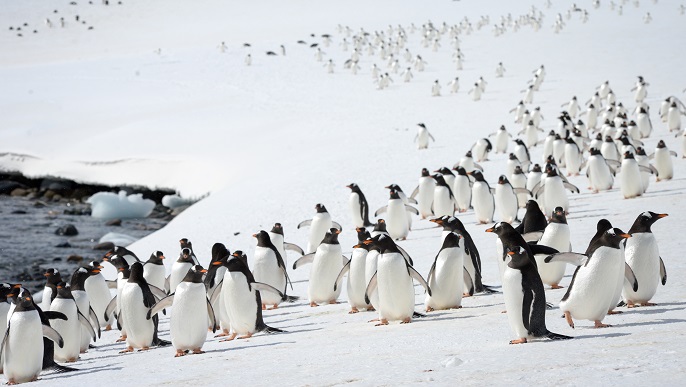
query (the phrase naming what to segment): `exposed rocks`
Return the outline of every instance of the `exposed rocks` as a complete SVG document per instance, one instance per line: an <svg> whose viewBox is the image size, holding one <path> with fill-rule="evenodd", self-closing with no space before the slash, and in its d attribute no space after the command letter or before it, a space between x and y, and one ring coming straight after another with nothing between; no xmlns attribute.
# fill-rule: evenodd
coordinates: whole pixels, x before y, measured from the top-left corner
<svg viewBox="0 0 686 387"><path fill-rule="evenodd" d="M78 231L76 227L72 224L67 224L67 225L59 227L55 232L55 234L65 236L73 236L78 235Z"/></svg>
<svg viewBox="0 0 686 387"><path fill-rule="evenodd" d="M122 220L120 219L113 219L106 222L107 227L108 226L121 226L122 222Z"/></svg>

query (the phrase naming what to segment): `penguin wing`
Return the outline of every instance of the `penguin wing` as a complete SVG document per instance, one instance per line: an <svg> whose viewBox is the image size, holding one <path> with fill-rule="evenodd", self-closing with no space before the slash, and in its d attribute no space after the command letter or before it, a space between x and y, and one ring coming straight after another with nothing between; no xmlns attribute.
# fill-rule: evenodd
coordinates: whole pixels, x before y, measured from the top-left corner
<svg viewBox="0 0 686 387"><path fill-rule="evenodd" d="M513 191L517 194L525 194L532 195L530 191L525 188L513 188Z"/></svg>
<svg viewBox="0 0 686 387"><path fill-rule="evenodd" d="M283 299L285 300L286 296L280 291L272 286L264 283L258 282L252 282L251 285L253 288L259 291L268 291L277 294Z"/></svg>
<svg viewBox="0 0 686 387"><path fill-rule="evenodd" d="M304 255L304 252L302 248L297 245L292 243L284 242L284 249L287 250L293 251L299 253L300 255Z"/></svg>
<svg viewBox="0 0 686 387"><path fill-rule="evenodd" d="M337 230L342 231L342 227L338 222L332 221L332 226L337 229Z"/></svg>
<svg viewBox="0 0 686 387"><path fill-rule="evenodd" d="M293 291L292 283L287 273L284 260L276 247L272 245L271 249L274 253L276 257L277 262L277 266L282 269L284 276L286 280L286 284L291 284L291 288ZM284 294L286 291L286 286L284 289Z"/></svg>
<svg viewBox="0 0 686 387"><path fill-rule="evenodd" d="M579 188L571 184L571 183L566 182L564 184L563 182L564 186L565 187L571 191L571 192L576 193L580 193L580 192Z"/></svg>
<svg viewBox="0 0 686 387"><path fill-rule="evenodd" d="M304 255L294 262L293 266L293 270L295 270L300 267L306 264L312 263L315 255L315 253L312 253Z"/></svg>
<svg viewBox="0 0 686 387"><path fill-rule="evenodd" d="M96 341L96 334L94 329L92 325L86 316L85 316L79 311L77 312L78 316L78 319L82 326L86 328L90 334L91 337L93 341Z"/></svg>
<svg viewBox="0 0 686 387"><path fill-rule="evenodd" d="M436 258L439 256L437 255L429 271L427 278L427 282L431 282L433 276L434 276L436 265Z"/></svg>
<svg viewBox="0 0 686 387"><path fill-rule="evenodd" d="M656 168L652 165L647 166L639 165L639 170L642 172L650 173L653 174L658 175L658 172Z"/></svg>
<svg viewBox="0 0 686 387"><path fill-rule="evenodd" d="M42 312L45 318L49 320L58 319L64 320L64 321L68 320L67 316L63 313L55 311L44 311Z"/></svg>
<svg viewBox="0 0 686 387"><path fill-rule="evenodd" d="M661 281L662 285L665 285L667 280L667 275L665 266L663 261L661 257L659 257L660 263L660 271Z"/></svg>
<svg viewBox="0 0 686 387"><path fill-rule="evenodd" d="M61 335L53 328L47 325L42 325L42 335L47 338L54 342L61 348L63 348L64 342L64 341Z"/></svg>
<svg viewBox="0 0 686 387"><path fill-rule="evenodd" d="M465 230L461 235L465 241L466 253L471 257L473 265L477 271L479 276L481 272L481 265L480 254L469 233Z"/></svg>
<svg viewBox="0 0 686 387"><path fill-rule="evenodd" d="M110 301L108 304L106 308L103 316L105 320L108 320L109 316L111 316L114 312L117 306L117 295L115 295Z"/></svg>
<svg viewBox="0 0 686 387"><path fill-rule="evenodd" d="M117 289L117 280L106 280L107 285L109 289Z"/></svg>
<svg viewBox="0 0 686 387"><path fill-rule="evenodd" d="M9 320L8 319L7 328L3 337L3 339L0 345L0 364L4 364L4 360L3 358L5 346L8 336L9 336L10 326Z"/></svg>
<svg viewBox="0 0 686 387"><path fill-rule="evenodd" d="M167 276L165 279L165 285L164 283L165 288L165 292L168 294L170 290L170 276Z"/></svg>
<svg viewBox="0 0 686 387"><path fill-rule="evenodd" d="M401 254L410 265L413 265L413 261L411 257L409 255L401 246L397 245L396 246L397 248Z"/></svg>
<svg viewBox="0 0 686 387"><path fill-rule="evenodd" d="M223 278L216 286L213 291L209 298L211 303L215 303L221 293L221 292L223 285Z"/></svg>
<svg viewBox="0 0 686 387"><path fill-rule="evenodd" d="M475 162L474 163L474 167L479 170L483 172L484 171L483 167L479 164Z"/></svg>
<svg viewBox="0 0 686 387"><path fill-rule="evenodd" d="M300 229L302 227L310 226L312 222L312 220L310 219L300 222L297 226L297 229Z"/></svg>
<svg viewBox="0 0 686 387"><path fill-rule="evenodd" d="M634 292L638 290L639 285L634 273L630 266L626 263L625 264L625 278L631 285Z"/></svg>
<svg viewBox="0 0 686 387"><path fill-rule="evenodd" d="M415 208L409 205L405 205L405 209L409 212L416 214L414 215L419 215L419 211Z"/></svg>
<svg viewBox="0 0 686 387"><path fill-rule="evenodd" d="M218 328L218 325L216 321L216 316L212 307L211 303L207 297L206 296L206 300L208 316L210 323L212 327L212 332L215 333Z"/></svg>
<svg viewBox="0 0 686 387"><path fill-rule="evenodd" d="M409 275L420 283L425 289L430 297L432 293L430 288L428 284L421 275L421 274L416 271L413 267L408 265L408 267L407 265Z"/></svg>
<svg viewBox="0 0 686 387"><path fill-rule="evenodd" d="M370 294L377 288L378 284L377 275L378 271L374 273L374 274L371 278L365 291L365 303L369 305L370 304L371 304L369 297Z"/></svg>
<svg viewBox="0 0 686 387"><path fill-rule="evenodd" d="M522 322L527 331L531 333L530 324L532 305L534 296L532 290L523 287L522 292L523 290L522 309Z"/></svg>
<svg viewBox="0 0 686 387"><path fill-rule="evenodd" d="M417 200L411 197L408 197L407 199L408 203L414 204L418 204Z"/></svg>
<svg viewBox="0 0 686 387"><path fill-rule="evenodd" d="M584 254L579 253L567 252L561 252L563 253L558 253L547 256L544 260L545 263L556 262L563 262L572 264L576 266L580 266L585 265L589 258L589 257Z"/></svg>
<svg viewBox="0 0 686 387"><path fill-rule="evenodd" d="M543 233L542 231L535 231L531 232L522 234L523 239L528 243L531 242L537 242L542 237Z"/></svg>
<svg viewBox="0 0 686 387"><path fill-rule="evenodd" d="M97 327L97 337L100 338L101 336L100 323L98 318L94 310L90 304L89 307L89 318L94 328Z"/></svg>
<svg viewBox="0 0 686 387"><path fill-rule="evenodd" d="M154 316L161 311L172 306L175 294L174 292L170 295L165 297L150 307L146 315L146 319L150 320Z"/></svg>
<svg viewBox="0 0 686 387"><path fill-rule="evenodd" d="M671 156L676 157L677 157L677 153L675 151L671 150L670 149L669 153Z"/></svg>
<svg viewBox="0 0 686 387"><path fill-rule="evenodd" d="M429 133L428 134L429 138L433 141L435 142L435 140L433 136Z"/></svg>
<svg viewBox="0 0 686 387"><path fill-rule="evenodd" d="M375 211L374 216L376 217L380 214L385 213L387 210L387 206L383 206Z"/></svg>
<svg viewBox="0 0 686 387"><path fill-rule="evenodd" d="M419 186L417 186L412 192L408 200L410 199L414 200L419 191ZM416 199L415 202L416 204Z"/></svg>
<svg viewBox="0 0 686 387"><path fill-rule="evenodd" d="M155 298L156 299L155 303L156 302L167 297L167 293L163 290L151 284L147 284L152 294Z"/></svg>
<svg viewBox="0 0 686 387"><path fill-rule="evenodd" d="M349 260L343 267L339 273L335 281L333 289L334 289L334 293L336 291L345 274L349 271L350 268L350 264L351 260Z"/></svg>
<svg viewBox="0 0 686 387"><path fill-rule="evenodd" d="M470 275L466 268L463 267L463 276L465 285L469 288L469 294L471 297L474 293L474 284Z"/></svg>

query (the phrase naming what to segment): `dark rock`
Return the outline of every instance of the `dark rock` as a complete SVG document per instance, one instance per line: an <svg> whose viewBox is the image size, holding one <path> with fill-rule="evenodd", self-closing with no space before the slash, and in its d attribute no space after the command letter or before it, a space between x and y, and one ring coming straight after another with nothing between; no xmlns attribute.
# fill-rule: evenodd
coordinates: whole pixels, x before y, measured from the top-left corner
<svg viewBox="0 0 686 387"><path fill-rule="evenodd" d="M56 262L61 262L62 260L62 258L58 257L55 258L51 261Z"/></svg>
<svg viewBox="0 0 686 387"><path fill-rule="evenodd" d="M54 247L61 248L68 248L72 247L69 242L66 242L65 240L65 242L58 244Z"/></svg>
<svg viewBox="0 0 686 387"><path fill-rule="evenodd" d="M48 190L43 192L43 198L47 199L45 200L50 200L54 197L55 193L55 192L51 190Z"/></svg>
<svg viewBox="0 0 686 387"><path fill-rule="evenodd" d="M36 208L44 208L48 204L42 201L35 201L33 205Z"/></svg>
<svg viewBox="0 0 686 387"><path fill-rule="evenodd" d="M14 210L10 213L13 214L26 214L28 213L24 210Z"/></svg>
<svg viewBox="0 0 686 387"><path fill-rule="evenodd" d="M75 184L73 181L64 179L48 178L44 178L41 183L40 188L43 192L43 190L47 191L48 190L56 192L61 194L65 193L69 193L73 191Z"/></svg>
<svg viewBox="0 0 686 387"><path fill-rule="evenodd" d="M74 254L67 257L67 262L73 262L77 263L83 261L83 257L79 255Z"/></svg>
<svg viewBox="0 0 686 387"><path fill-rule="evenodd" d="M92 248L95 250L103 250L108 251L114 249L115 246L114 243L110 242L105 242L97 244Z"/></svg>
<svg viewBox="0 0 686 387"><path fill-rule="evenodd" d="M10 195L15 189L20 188L25 188L27 187L17 182L9 180L4 180L0 181L0 194Z"/></svg>
<svg viewBox="0 0 686 387"><path fill-rule="evenodd" d="M122 222L122 220L120 219L113 219L107 222L106 223L107 226L121 226Z"/></svg>
<svg viewBox="0 0 686 387"><path fill-rule="evenodd" d="M52 198L51 200L54 202L60 202L58 201L62 200L62 196L58 194L55 194Z"/></svg>
<svg viewBox="0 0 686 387"><path fill-rule="evenodd" d="M78 231L74 225L72 224L68 224L66 225L58 228L55 232L55 234L63 236L71 236L78 235Z"/></svg>
<svg viewBox="0 0 686 387"><path fill-rule="evenodd" d="M27 195L28 192L29 191L24 188L15 188L15 189L11 191L10 196L17 197L22 197Z"/></svg>

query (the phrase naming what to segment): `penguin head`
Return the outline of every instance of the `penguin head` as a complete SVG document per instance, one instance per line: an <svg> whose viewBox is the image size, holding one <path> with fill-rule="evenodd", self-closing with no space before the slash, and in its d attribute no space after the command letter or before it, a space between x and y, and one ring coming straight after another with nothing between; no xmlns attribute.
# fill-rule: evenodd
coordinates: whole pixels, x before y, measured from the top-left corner
<svg viewBox="0 0 686 387"><path fill-rule="evenodd" d="M623 156L625 160L626 159L634 159L634 156L632 152L628 151L626 151Z"/></svg>
<svg viewBox="0 0 686 387"><path fill-rule="evenodd" d="M193 262L192 257L192 250L189 248L183 248L181 251L179 258L177 261L180 262Z"/></svg>
<svg viewBox="0 0 686 387"><path fill-rule="evenodd" d="M379 249L381 254L399 252L397 246L391 237L385 234L381 234L376 237L377 239L375 244Z"/></svg>
<svg viewBox="0 0 686 387"><path fill-rule="evenodd" d="M89 267L101 269L104 267L101 264L101 262L97 260L92 260L88 265Z"/></svg>
<svg viewBox="0 0 686 387"><path fill-rule="evenodd" d="M601 153L599 149L595 148L590 148L589 151L591 156L600 155L601 155Z"/></svg>
<svg viewBox="0 0 686 387"><path fill-rule="evenodd" d="M215 243L212 247L211 253L211 257L210 268L214 267L220 264L215 265L214 262L225 262L231 256L229 251L224 244L220 243Z"/></svg>
<svg viewBox="0 0 686 387"><path fill-rule="evenodd" d="M399 192L403 192L399 185L395 184L391 184L385 187L387 189Z"/></svg>
<svg viewBox="0 0 686 387"><path fill-rule="evenodd" d="M144 278L143 273L144 275L143 264L140 262L135 262L130 266L130 270L128 282L136 282L138 283L147 281Z"/></svg>
<svg viewBox="0 0 686 387"><path fill-rule="evenodd" d="M465 157L470 158L472 158L472 154L471 150L470 150L466 152Z"/></svg>
<svg viewBox="0 0 686 387"><path fill-rule="evenodd" d="M552 164L548 164L547 166L546 164L546 173L548 177L551 177L558 176L557 170L556 166Z"/></svg>
<svg viewBox="0 0 686 387"><path fill-rule="evenodd" d="M55 285L60 282L62 281L61 274L58 269L50 268L49 267L44 274L46 278L48 283L51 284Z"/></svg>
<svg viewBox="0 0 686 387"><path fill-rule="evenodd" d="M537 201L532 199L531 199L527 201L526 206L526 211L527 213L532 212L530 213L536 212L540 212L540 208Z"/></svg>
<svg viewBox="0 0 686 387"><path fill-rule="evenodd" d="M370 237L370 233L363 227L356 227L356 231L358 239L358 243L360 243L360 244L365 240Z"/></svg>
<svg viewBox="0 0 686 387"><path fill-rule="evenodd" d="M326 244L339 244L338 237L341 231L335 228L330 228L326 233L321 243Z"/></svg>
<svg viewBox="0 0 686 387"><path fill-rule="evenodd" d="M447 220L448 218L448 216L444 216L446 215L440 217L431 219L429 221L437 224L443 226Z"/></svg>
<svg viewBox="0 0 686 387"><path fill-rule="evenodd" d="M283 235L283 228L281 224L276 222L271 230L272 233Z"/></svg>
<svg viewBox="0 0 686 387"><path fill-rule="evenodd" d="M437 184L443 186L447 185L443 177L443 175L436 173L433 175L432 176L434 180L435 180Z"/></svg>
<svg viewBox="0 0 686 387"><path fill-rule="evenodd" d="M514 230L510 224L505 222L497 222L491 227L485 230L485 232L495 233L495 234L499 236L508 231L508 228Z"/></svg>
<svg viewBox="0 0 686 387"><path fill-rule="evenodd" d="M315 209L317 213L326 213L327 211L324 205L320 203L319 203L315 205Z"/></svg>
<svg viewBox="0 0 686 387"><path fill-rule="evenodd" d="M503 259L506 265L514 269L518 269L530 264L531 261L527 252L523 247L519 246L509 246L505 248L505 253Z"/></svg>
<svg viewBox="0 0 686 387"><path fill-rule="evenodd" d="M192 249L192 244L190 240L186 238L182 238L179 242L180 242L180 248L182 249L187 248Z"/></svg>
<svg viewBox="0 0 686 387"><path fill-rule="evenodd" d="M426 177L430 176L430 173L428 169L426 168L422 168L421 175L422 177Z"/></svg>
<svg viewBox="0 0 686 387"><path fill-rule="evenodd" d="M564 209L561 207L556 207L553 212L551 218L551 222L556 223L566 224L566 217Z"/></svg>
<svg viewBox="0 0 686 387"><path fill-rule="evenodd" d="M456 167L452 169L457 172L458 175L463 176L467 176L467 172L466 171L463 167L459 166Z"/></svg>
<svg viewBox="0 0 686 387"><path fill-rule="evenodd" d="M514 153L510 153L508 157L509 160L514 160L519 161L517 157Z"/></svg>
<svg viewBox="0 0 686 387"><path fill-rule="evenodd" d="M546 160L546 172L549 166L557 166L557 164L553 156L551 155L549 155Z"/></svg>
<svg viewBox="0 0 686 387"><path fill-rule="evenodd" d="M61 298L73 298L69 285L64 282L61 282L56 285L57 290L57 296Z"/></svg>
<svg viewBox="0 0 686 387"><path fill-rule="evenodd" d="M514 169L514 175L524 174L524 173L520 165L516 165Z"/></svg>
<svg viewBox="0 0 686 387"><path fill-rule="evenodd" d="M668 214L664 213L661 214L650 211L646 211L639 215L636 219L634 223L629 231L629 234L651 232L651 226L658 220L668 216Z"/></svg>
<svg viewBox="0 0 686 387"><path fill-rule="evenodd" d="M441 173L439 174L445 175L449 175L454 176L454 175L449 168L445 167L441 167L441 168L433 172Z"/></svg>
<svg viewBox="0 0 686 387"><path fill-rule="evenodd" d="M443 241L443 243L441 249L458 247L460 246L459 241L460 243L461 236L460 235L453 232L449 232L446 236Z"/></svg>
<svg viewBox="0 0 686 387"><path fill-rule="evenodd" d="M540 173L542 172L541 167L539 164L534 164L534 165L531 170L531 172Z"/></svg>
<svg viewBox="0 0 686 387"><path fill-rule="evenodd" d="M470 172L467 174L470 175L477 181L479 181L481 182L485 181L482 173L479 170L475 170Z"/></svg>
<svg viewBox="0 0 686 387"><path fill-rule="evenodd" d="M636 155L647 156L643 147L639 147L637 148L636 149Z"/></svg>
<svg viewBox="0 0 686 387"><path fill-rule="evenodd" d="M498 180L498 184L500 185L509 184L509 182L506 176L504 175L500 175Z"/></svg>
<svg viewBox="0 0 686 387"><path fill-rule="evenodd" d="M352 192L359 192L359 187L356 183L352 183L346 186L346 187L350 189L351 189Z"/></svg>
<svg viewBox="0 0 686 387"><path fill-rule="evenodd" d="M157 251L153 253L152 253L150 257L147 262L147 263L156 264L162 264L163 260L165 259L164 255L161 251Z"/></svg>
<svg viewBox="0 0 686 387"><path fill-rule="evenodd" d="M657 145L658 150L659 149L666 148L666 145L664 141L662 140L660 140Z"/></svg>
<svg viewBox="0 0 686 387"><path fill-rule="evenodd" d="M378 232L387 232L385 220L383 219L378 219L373 230L373 231Z"/></svg>
<svg viewBox="0 0 686 387"><path fill-rule="evenodd" d="M624 233L621 229L617 228L611 228L606 231L602 234L601 241L602 245L615 248L619 248L620 244L623 240L631 237L631 235Z"/></svg>
<svg viewBox="0 0 686 387"><path fill-rule="evenodd" d="M394 190L390 190L390 199L400 199L398 192Z"/></svg>
<svg viewBox="0 0 686 387"><path fill-rule="evenodd" d="M28 289L22 288L18 295L17 301L17 305L21 307L24 310L32 309L33 307L34 302L31 294Z"/></svg>
<svg viewBox="0 0 686 387"><path fill-rule="evenodd" d="M194 265L187 273L185 276L183 280L184 282L201 283L203 282L203 277L207 272L206 268L205 270L201 265Z"/></svg>

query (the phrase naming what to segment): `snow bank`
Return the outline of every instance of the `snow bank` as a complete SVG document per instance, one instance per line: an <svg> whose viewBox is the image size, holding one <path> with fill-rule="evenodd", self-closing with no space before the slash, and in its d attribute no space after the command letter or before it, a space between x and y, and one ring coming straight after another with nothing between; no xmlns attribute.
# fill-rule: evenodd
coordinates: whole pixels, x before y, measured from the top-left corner
<svg viewBox="0 0 686 387"><path fill-rule="evenodd" d="M87 203L91 204L92 208L92 216L96 218L105 219L113 219L117 218L121 219L132 218L145 218L151 213L155 206L155 201L143 198L142 194L133 194L127 196L125 191L121 191L117 194L106 192L99 192L87 199Z"/></svg>

